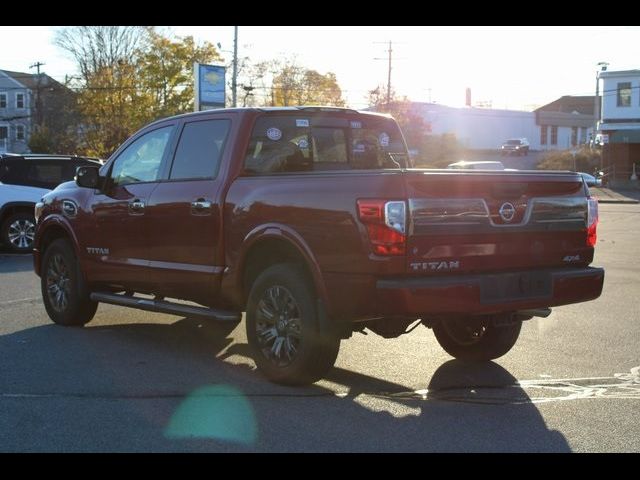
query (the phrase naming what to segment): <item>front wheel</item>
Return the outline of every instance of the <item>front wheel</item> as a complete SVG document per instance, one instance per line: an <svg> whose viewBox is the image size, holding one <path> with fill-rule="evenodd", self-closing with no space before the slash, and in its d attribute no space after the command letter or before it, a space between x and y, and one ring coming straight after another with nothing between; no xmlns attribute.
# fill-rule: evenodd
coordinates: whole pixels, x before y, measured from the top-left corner
<svg viewBox="0 0 640 480"><path fill-rule="evenodd" d="M41 277L41 289L45 308L49 316L55 323L66 326L83 326L93 318L97 309L98 303L90 300L89 293L81 274L76 256L69 242L63 239L57 239L46 248L42 262Z"/></svg>
<svg viewBox="0 0 640 480"><path fill-rule="evenodd" d="M444 320L433 326L433 330L438 342L445 351L459 360L471 362L482 362L492 360L504 355L515 345L520 333L522 322L516 321L496 323L496 317L482 317L478 318L468 318Z"/></svg>
<svg viewBox="0 0 640 480"><path fill-rule="evenodd" d="M20 212L12 215L4 222L1 229L2 235L2 240L13 252L20 253L28 253L32 251L35 231L35 220L32 214L25 212Z"/></svg>
<svg viewBox="0 0 640 480"><path fill-rule="evenodd" d="M253 284L249 296L246 315L247 337L258 369L270 380L276 383L291 385L300 385L312 383L321 378L334 365L339 349L340 339L319 322L314 291L303 270L298 266L291 264L283 264L270 267L260 274Z"/></svg>

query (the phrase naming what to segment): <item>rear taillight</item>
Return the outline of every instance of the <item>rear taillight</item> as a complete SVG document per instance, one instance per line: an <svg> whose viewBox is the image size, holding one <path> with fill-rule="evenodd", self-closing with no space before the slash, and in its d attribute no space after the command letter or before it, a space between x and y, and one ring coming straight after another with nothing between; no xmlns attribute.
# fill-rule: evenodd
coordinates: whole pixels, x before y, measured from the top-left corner
<svg viewBox="0 0 640 480"><path fill-rule="evenodd" d="M378 199L357 199L358 217L366 225L369 238L374 254L385 256L393 256L404 255L406 251L406 206L404 201L389 201Z"/></svg>
<svg viewBox="0 0 640 480"><path fill-rule="evenodd" d="M586 240L587 246L594 247L597 241L597 235L596 231L599 218L598 217L598 203L596 198L592 197L588 197L587 230L587 236Z"/></svg>

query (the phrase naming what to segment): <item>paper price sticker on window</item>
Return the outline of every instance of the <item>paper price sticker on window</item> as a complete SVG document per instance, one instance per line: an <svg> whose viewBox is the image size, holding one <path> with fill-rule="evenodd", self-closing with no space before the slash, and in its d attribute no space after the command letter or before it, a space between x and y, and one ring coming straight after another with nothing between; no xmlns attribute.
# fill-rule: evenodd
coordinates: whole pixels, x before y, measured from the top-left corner
<svg viewBox="0 0 640 480"><path fill-rule="evenodd" d="M299 127L309 127L309 120L307 119L296 119L296 126Z"/></svg>
<svg viewBox="0 0 640 480"><path fill-rule="evenodd" d="M384 147L388 147L390 138L388 134L384 132L382 132L379 136L379 138L378 138L380 146Z"/></svg>

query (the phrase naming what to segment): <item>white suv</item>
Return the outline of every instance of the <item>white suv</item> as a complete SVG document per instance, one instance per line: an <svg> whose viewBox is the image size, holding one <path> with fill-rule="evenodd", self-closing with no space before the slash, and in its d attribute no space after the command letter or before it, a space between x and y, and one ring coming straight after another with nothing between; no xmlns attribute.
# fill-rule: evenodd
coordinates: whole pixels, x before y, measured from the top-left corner
<svg viewBox="0 0 640 480"><path fill-rule="evenodd" d="M39 201L41 197L53 189L59 184L73 179L77 167L88 165L101 165L99 161L82 157L53 155L17 155L5 154L0 156L0 243L5 244L10 250L20 253L30 252L32 248L35 227L34 210L35 203Z"/></svg>

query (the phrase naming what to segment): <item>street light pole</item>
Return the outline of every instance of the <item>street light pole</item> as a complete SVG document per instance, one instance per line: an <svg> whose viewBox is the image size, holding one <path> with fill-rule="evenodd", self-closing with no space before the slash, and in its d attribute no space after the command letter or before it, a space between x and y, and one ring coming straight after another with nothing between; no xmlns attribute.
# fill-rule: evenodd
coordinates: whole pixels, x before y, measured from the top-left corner
<svg viewBox="0 0 640 480"><path fill-rule="evenodd" d="M237 106L237 74L238 52L238 26L234 26L234 40L233 63L232 86L232 106L235 107Z"/></svg>

